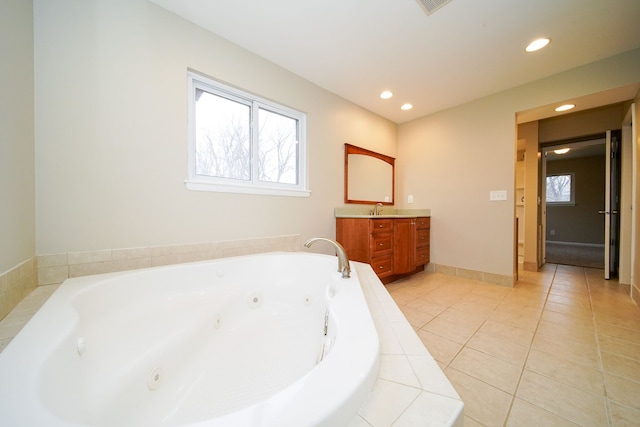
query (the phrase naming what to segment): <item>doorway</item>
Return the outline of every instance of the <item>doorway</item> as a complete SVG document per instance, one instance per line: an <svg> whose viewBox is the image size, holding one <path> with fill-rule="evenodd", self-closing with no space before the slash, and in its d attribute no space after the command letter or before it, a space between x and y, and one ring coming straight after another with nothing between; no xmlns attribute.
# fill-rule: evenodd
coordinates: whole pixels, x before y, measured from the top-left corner
<svg viewBox="0 0 640 427"><path fill-rule="evenodd" d="M542 170L543 159L542 147L565 142L583 142L576 138L586 135L599 136L605 134L605 129L622 129L620 136L620 179L619 183L620 199L620 209L618 210L619 232L615 250L618 261L611 263L618 270L617 276L620 283L626 285L635 284L638 276L637 247L638 218L636 204L639 175L637 147L636 117L638 108L633 102L627 101L598 106L581 111L557 116L545 112L551 105L517 114L517 123L514 206L516 223L521 227L514 233L514 254L518 262L518 267L525 271L538 271L544 266L547 233L545 196L542 176L546 177ZM637 95L637 87L633 95L628 100ZM603 206L597 210L605 210Z"/></svg>
<svg viewBox="0 0 640 427"><path fill-rule="evenodd" d="M620 139L618 131L611 134L597 134L582 138L552 142L541 147L543 155L542 178L541 184L544 204L542 208L544 229L544 262L600 269L605 270L605 279L617 273L619 248L617 208L612 208L604 202L615 198L615 202L620 202L617 193L610 197L608 188L616 192L620 182L617 163L608 161L610 157L606 147L617 146ZM617 176L609 186L607 176Z"/></svg>

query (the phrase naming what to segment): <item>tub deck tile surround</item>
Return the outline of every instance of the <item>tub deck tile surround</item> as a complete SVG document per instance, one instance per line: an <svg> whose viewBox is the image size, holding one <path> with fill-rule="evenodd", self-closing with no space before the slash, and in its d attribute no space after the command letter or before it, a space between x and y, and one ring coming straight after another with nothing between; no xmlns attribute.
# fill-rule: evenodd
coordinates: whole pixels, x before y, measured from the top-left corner
<svg viewBox="0 0 640 427"><path fill-rule="evenodd" d="M348 427L365 426L463 426L463 402L434 359L429 353L386 289L368 264L353 262L380 339L380 369L377 381L369 399L361 408L358 415Z"/></svg>
<svg viewBox="0 0 640 427"><path fill-rule="evenodd" d="M166 265L176 264L243 255L276 251L299 251L301 244L299 235L286 235L270 237L241 240L207 242L187 244L100 250L95 251L73 252L38 256L38 285L60 284L67 278L131 270Z"/></svg>
<svg viewBox="0 0 640 427"><path fill-rule="evenodd" d="M59 285L49 285L36 287L3 319L0 322L0 353L12 339L31 318L53 293L57 289Z"/></svg>
<svg viewBox="0 0 640 427"><path fill-rule="evenodd" d="M0 319L2 319L11 312L12 309L27 295L36 287L37 279L37 261L34 257L22 262L4 273L0 273Z"/></svg>

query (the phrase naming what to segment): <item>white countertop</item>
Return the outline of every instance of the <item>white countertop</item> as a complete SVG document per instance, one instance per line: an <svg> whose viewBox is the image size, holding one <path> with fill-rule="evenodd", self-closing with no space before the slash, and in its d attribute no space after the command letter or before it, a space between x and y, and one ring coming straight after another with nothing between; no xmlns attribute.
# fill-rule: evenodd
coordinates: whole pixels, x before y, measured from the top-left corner
<svg viewBox="0 0 640 427"><path fill-rule="evenodd" d="M391 207L381 207L381 214L377 215L372 215L371 212L374 207L366 206L358 207L336 208L334 210L334 216L337 218L370 218L374 219L393 218L405 218L430 217L431 213L430 209L398 209Z"/></svg>

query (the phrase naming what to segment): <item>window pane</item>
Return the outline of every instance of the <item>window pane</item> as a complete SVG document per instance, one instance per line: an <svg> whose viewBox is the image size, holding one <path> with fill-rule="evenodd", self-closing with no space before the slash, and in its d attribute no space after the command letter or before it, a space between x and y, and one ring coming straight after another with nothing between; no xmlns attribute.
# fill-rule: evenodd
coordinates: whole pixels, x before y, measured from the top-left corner
<svg viewBox="0 0 640 427"><path fill-rule="evenodd" d="M546 201L551 203L556 202L571 202L571 175L555 175L546 177Z"/></svg>
<svg viewBox="0 0 640 427"><path fill-rule="evenodd" d="M307 186L305 151L306 114L194 73L189 72L189 154L187 188L191 190L307 197L310 193Z"/></svg>
<svg viewBox="0 0 640 427"><path fill-rule="evenodd" d="M195 174L242 180L251 180L250 123L251 108L246 105L196 88L195 125Z"/></svg>
<svg viewBox="0 0 640 427"><path fill-rule="evenodd" d="M298 184L298 120L267 110L259 108L259 126L258 139L259 163L258 168L259 180L265 182L273 182L289 184Z"/></svg>

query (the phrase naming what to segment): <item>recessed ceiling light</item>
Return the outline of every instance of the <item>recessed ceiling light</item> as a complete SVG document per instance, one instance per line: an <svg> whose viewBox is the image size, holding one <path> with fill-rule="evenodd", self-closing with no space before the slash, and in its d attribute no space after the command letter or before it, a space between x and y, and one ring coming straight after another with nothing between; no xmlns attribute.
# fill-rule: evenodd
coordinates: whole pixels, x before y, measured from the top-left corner
<svg viewBox="0 0 640 427"><path fill-rule="evenodd" d="M388 99L392 97L393 95L394 94L390 91L386 90L387 91L383 91L379 96L383 99Z"/></svg>
<svg viewBox="0 0 640 427"><path fill-rule="evenodd" d="M526 52L533 52L541 49L548 45L551 41L550 38L540 38L533 41L525 48Z"/></svg>
<svg viewBox="0 0 640 427"><path fill-rule="evenodd" d="M558 149L554 150L554 153L557 154L565 154L569 152L570 150L570 148L564 148L562 149Z"/></svg>
<svg viewBox="0 0 640 427"><path fill-rule="evenodd" d="M574 108L575 106L575 104L565 104L555 108L556 113L557 112L560 112L567 111Z"/></svg>
<svg viewBox="0 0 640 427"><path fill-rule="evenodd" d="M413 105L409 103L405 103L407 104L403 104L401 107L402 110L409 110L413 108Z"/></svg>

